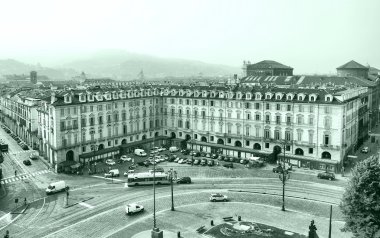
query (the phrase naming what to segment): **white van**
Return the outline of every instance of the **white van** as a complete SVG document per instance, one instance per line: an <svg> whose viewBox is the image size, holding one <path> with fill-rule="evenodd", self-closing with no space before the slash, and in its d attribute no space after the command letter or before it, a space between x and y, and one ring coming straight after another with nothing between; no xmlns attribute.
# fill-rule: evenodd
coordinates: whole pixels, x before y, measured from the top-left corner
<svg viewBox="0 0 380 238"><path fill-rule="evenodd" d="M118 169L114 169L110 170L107 174L106 172L104 175L105 178L112 177L119 177L120 175L120 173Z"/></svg>
<svg viewBox="0 0 380 238"><path fill-rule="evenodd" d="M147 156L147 153L142 149L135 149L134 154L138 156L143 156L141 157L146 156Z"/></svg>
<svg viewBox="0 0 380 238"><path fill-rule="evenodd" d="M59 192L64 191L70 187L66 186L65 181L59 181L57 182L51 183L46 190L46 193L47 195Z"/></svg>
<svg viewBox="0 0 380 238"><path fill-rule="evenodd" d="M142 205L134 204L128 204L125 209L127 215L130 215L135 213L142 212L144 211L144 207Z"/></svg>
<svg viewBox="0 0 380 238"><path fill-rule="evenodd" d="M169 148L170 153L171 152L175 152L179 151L179 148L175 146L173 146Z"/></svg>

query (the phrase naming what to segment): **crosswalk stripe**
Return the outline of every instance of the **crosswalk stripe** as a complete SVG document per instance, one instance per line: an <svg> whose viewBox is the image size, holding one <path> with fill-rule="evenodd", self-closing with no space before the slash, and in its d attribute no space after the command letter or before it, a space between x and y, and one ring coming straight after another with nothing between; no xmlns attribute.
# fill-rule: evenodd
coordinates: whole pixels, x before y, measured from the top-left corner
<svg viewBox="0 0 380 238"><path fill-rule="evenodd" d="M79 205L81 205L90 209L94 208L95 207L89 204L84 202L80 202Z"/></svg>

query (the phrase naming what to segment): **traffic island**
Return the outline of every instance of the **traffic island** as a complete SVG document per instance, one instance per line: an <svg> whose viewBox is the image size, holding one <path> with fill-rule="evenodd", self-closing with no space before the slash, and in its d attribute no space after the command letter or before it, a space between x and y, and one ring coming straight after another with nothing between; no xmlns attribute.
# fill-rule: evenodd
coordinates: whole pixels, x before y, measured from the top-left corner
<svg viewBox="0 0 380 238"><path fill-rule="evenodd" d="M66 197L64 200L64 206L62 207L67 208L72 207L79 204L79 203L83 203L94 198L95 197L80 197L82 196L78 197L77 196L73 197L69 197L68 201Z"/></svg>
<svg viewBox="0 0 380 238"><path fill-rule="evenodd" d="M230 222L221 224L214 227L205 232L204 234L217 238L260 238L264 237L289 238L306 238L308 237L294 232L284 230L274 227L263 224L253 222L245 221L237 222L239 221L232 221Z"/></svg>

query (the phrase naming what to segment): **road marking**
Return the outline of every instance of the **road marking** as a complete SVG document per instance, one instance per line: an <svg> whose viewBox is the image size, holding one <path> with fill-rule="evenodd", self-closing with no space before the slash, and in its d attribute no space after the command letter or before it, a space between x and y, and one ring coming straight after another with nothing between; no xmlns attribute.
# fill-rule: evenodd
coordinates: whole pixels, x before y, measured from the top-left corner
<svg viewBox="0 0 380 238"><path fill-rule="evenodd" d="M89 204L84 202L82 202L78 203L78 204L88 208L91 209L95 207Z"/></svg>
<svg viewBox="0 0 380 238"><path fill-rule="evenodd" d="M24 173L17 176L18 177L13 176L5 178L4 177L1 181L1 184L5 184L17 181L21 179L25 179L31 177L35 177L33 176L44 174L50 172L49 170L45 170L41 171L37 171L32 173L26 174Z"/></svg>
<svg viewBox="0 0 380 238"><path fill-rule="evenodd" d="M92 177L105 179L108 180L112 180L117 181L124 182L126 181L118 179L112 178L114 179L110 178L106 178L101 176L94 176L96 175L92 176Z"/></svg>
<svg viewBox="0 0 380 238"><path fill-rule="evenodd" d="M128 184L126 182L124 187L128 187Z"/></svg>
<svg viewBox="0 0 380 238"><path fill-rule="evenodd" d="M40 213L44 207L45 205L46 200L44 197L43 201L43 205L42 206L36 215L26 224L28 226L34 219L35 221L35 219Z"/></svg>

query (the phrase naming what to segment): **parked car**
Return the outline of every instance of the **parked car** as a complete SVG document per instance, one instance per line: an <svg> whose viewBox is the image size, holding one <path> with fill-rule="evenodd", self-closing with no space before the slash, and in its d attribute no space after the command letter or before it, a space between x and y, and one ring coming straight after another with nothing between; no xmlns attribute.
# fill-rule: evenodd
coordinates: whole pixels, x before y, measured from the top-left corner
<svg viewBox="0 0 380 238"><path fill-rule="evenodd" d="M189 177L182 177L178 179L177 182L178 184L189 183L190 185L191 181L191 178Z"/></svg>
<svg viewBox="0 0 380 238"><path fill-rule="evenodd" d="M214 193L216 194L211 194L209 199L211 202L222 201L227 201L228 199L229 198L225 195L218 193Z"/></svg>
<svg viewBox="0 0 380 238"><path fill-rule="evenodd" d="M215 163L214 160L210 159L208 162L208 166L214 166Z"/></svg>
<svg viewBox="0 0 380 238"><path fill-rule="evenodd" d="M198 165L200 162L200 160L199 159L195 159L194 161L194 165Z"/></svg>
<svg viewBox="0 0 380 238"><path fill-rule="evenodd" d="M204 166L207 165L207 161L208 163L207 159L201 159L200 165Z"/></svg>
<svg viewBox="0 0 380 238"><path fill-rule="evenodd" d="M174 161L175 163L179 163L177 162L181 159L179 157L177 158L175 158Z"/></svg>
<svg viewBox="0 0 380 238"><path fill-rule="evenodd" d="M166 148L162 147L161 147L157 149L159 150L157 151L161 152L166 150Z"/></svg>
<svg viewBox="0 0 380 238"><path fill-rule="evenodd" d="M24 150L29 150L29 147L28 146L24 144L24 145L20 147Z"/></svg>
<svg viewBox="0 0 380 238"><path fill-rule="evenodd" d="M188 154L191 156L195 156L196 154L196 152L194 151L192 151Z"/></svg>
<svg viewBox="0 0 380 238"><path fill-rule="evenodd" d="M116 164L114 160L110 159L107 159L105 163L108 165L112 165L111 166Z"/></svg>
<svg viewBox="0 0 380 238"><path fill-rule="evenodd" d="M200 152L196 152L194 156L195 157L200 157L201 155L201 153Z"/></svg>
<svg viewBox="0 0 380 238"><path fill-rule="evenodd" d="M226 161L230 161L230 158L228 157L226 157L222 160Z"/></svg>
<svg viewBox="0 0 380 238"><path fill-rule="evenodd" d="M223 155L219 155L218 158L219 161L223 161L224 160L224 156Z"/></svg>
<svg viewBox="0 0 380 238"><path fill-rule="evenodd" d="M366 153L370 152L370 151L369 147L365 147L361 149L361 153Z"/></svg>
<svg viewBox="0 0 380 238"><path fill-rule="evenodd" d="M132 158L131 158L126 155L122 155L120 158L120 160L124 162L128 162L132 160Z"/></svg>
<svg viewBox="0 0 380 238"><path fill-rule="evenodd" d="M134 204L128 204L125 209L127 215L131 215L137 213L142 212L144 211L144 207L142 205Z"/></svg>
<svg viewBox="0 0 380 238"><path fill-rule="evenodd" d="M233 163L226 163L228 164L224 164L223 167L229 168L233 168Z"/></svg>
<svg viewBox="0 0 380 238"><path fill-rule="evenodd" d="M178 162L178 164L182 164L186 162L185 161L184 159L180 159Z"/></svg>
<svg viewBox="0 0 380 238"><path fill-rule="evenodd" d="M151 173L155 172L153 171L157 172L164 173L164 169L160 167L156 167L158 168L155 168L155 170L149 170L150 174Z"/></svg>
<svg viewBox="0 0 380 238"><path fill-rule="evenodd" d="M248 162L248 160L246 159L241 159L240 162L240 164L247 164Z"/></svg>
<svg viewBox="0 0 380 238"><path fill-rule="evenodd" d="M207 158L211 158L211 154L209 153L207 153L205 157Z"/></svg>
<svg viewBox="0 0 380 238"><path fill-rule="evenodd" d="M229 160L231 162L235 162L235 159L231 157Z"/></svg>
<svg viewBox="0 0 380 238"><path fill-rule="evenodd" d="M23 164L24 164L28 166L32 165L31 164L31 161L28 159L24 160L23 159Z"/></svg>
<svg viewBox="0 0 380 238"><path fill-rule="evenodd" d="M218 157L218 155L216 154L212 154L211 157L213 159L217 159Z"/></svg>
<svg viewBox="0 0 380 238"><path fill-rule="evenodd" d="M189 158L186 163L188 164L192 164L193 163L193 159L191 158Z"/></svg>
<svg viewBox="0 0 380 238"><path fill-rule="evenodd" d="M31 154L33 155L30 155L30 159L32 160L36 160L39 159L39 156L35 154Z"/></svg>
<svg viewBox="0 0 380 238"><path fill-rule="evenodd" d="M332 172L320 172L322 173L318 173L317 177L321 179L335 180L335 174Z"/></svg>
<svg viewBox="0 0 380 238"><path fill-rule="evenodd" d="M206 155L206 153L204 152L200 152L200 156L203 157L207 156Z"/></svg>

